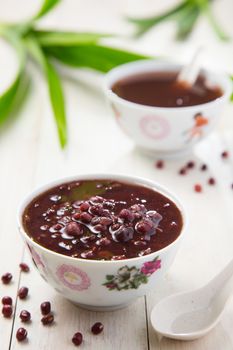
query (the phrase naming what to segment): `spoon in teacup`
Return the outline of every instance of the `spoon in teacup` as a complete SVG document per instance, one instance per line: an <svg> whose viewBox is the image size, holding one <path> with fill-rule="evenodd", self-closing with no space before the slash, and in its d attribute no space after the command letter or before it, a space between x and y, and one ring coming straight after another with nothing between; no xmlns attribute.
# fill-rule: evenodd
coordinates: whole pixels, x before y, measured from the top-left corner
<svg viewBox="0 0 233 350"><path fill-rule="evenodd" d="M153 327L158 334L169 338L185 340L192 340L203 336L213 328L218 322L223 311L233 292L233 258L225 268L206 285L194 291L172 295L162 300L152 309L151 316L151 322Z"/></svg>
<svg viewBox="0 0 233 350"><path fill-rule="evenodd" d="M175 84L182 85L188 88L191 88L195 83L199 74L200 68L199 64L198 63L200 56L201 52L203 51L203 47L200 46L195 52L191 59L191 60L188 64L183 66L183 67L178 74L176 79Z"/></svg>

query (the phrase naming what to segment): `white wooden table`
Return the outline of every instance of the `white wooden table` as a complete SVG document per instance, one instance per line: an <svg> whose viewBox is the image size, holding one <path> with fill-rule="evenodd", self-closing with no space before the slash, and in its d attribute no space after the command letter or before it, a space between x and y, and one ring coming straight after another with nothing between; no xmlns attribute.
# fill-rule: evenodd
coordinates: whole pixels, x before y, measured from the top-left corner
<svg viewBox="0 0 233 350"><path fill-rule="evenodd" d="M61 350L75 348L71 342L72 335L78 330L84 334L84 342L80 348L85 349L160 350L233 350L233 301L229 304L219 324L210 334L199 340L191 342L181 342L163 339L159 342L151 327L149 318L151 309L158 300L171 293L200 286L215 275L233 255L233 221L232 217L233 199L233 190L229 187L233 180L233 105L227 107L216 132L195 148L195 153L191 158L199 165L185 177L177 175L177 171L185 160L167 161L164 170L155 169L153 160L145 158L137 152L132 144L117 127L105 103L103 95L97 86L100 78L91 77L94 84L92 88L78 78L84 75L76 71L76 79L65 79L65 88L69 126L69 146L65 152L61 152L57 143L56 133L45 86L40 76L34 69L30 68L34 79L27 104L15 121L8 124L0 132L0 275L8 271L13 274L13 282L7 286L0 283L0 296L9 295L14 299L15 316L8 320L0 316L0 349ZM16 228L16 208L22 197L35 186L57 177L81 173L102 172L118 172L148 177L159 182L173 190L183 199L188 211L190 223L184 242L172 266L163 283L151 294L142 298L126 309L107 313L98 313L86 311L77 308L61 297L41 279L31 265L31 273L20 273L18 265L21 261L29 261ZM124 13L146 13L161 6L161 1L155 0L114 1L110 0L88 0L65 0L53 13L43 20L41 25L49 27L117 32L123 34L130 30L130 26L121 20ZM146 53L173 56L174 59L187 60L199 44L205 44L206 50L202 58L205 65L226 70L233 74L233 43L224 44L217 41L205 20L202 20L189 41L185 43L177 43L172 40L173 24L162 25L137 42L120 39L114 41L123 46L141 50ZM39 6L39 1L19 0L0 0L0 21L17 20L27 16ZM0 92L6 86L13 74L16 66L13 53L0 41ZM232 14L233 10L233 0L218 0L215 10L226 29L233 36ZM15 338L16 329L21 326L18 313L23 309L28 309L32 315L32 321L28 327L28 343L18 343ZM43 327L40 323L39 304L45 300L50 300L55 314L56 323L50 327ZM17 286L29 286L30 295L27 301L16 300ZM104 333L95 337L90 333L90 326L96 321L102 321L105 327ZM223 162L219 155L224 148L231 152L231 159ZM204 184L204 193L198 194L193 191L193 185L197 182ZM218 182L216 186L207 186L206 182L209 176L214 176ZM204 162L208 164L209 171L205 173L199 171L197 167ZM168 5L173 2L166 0L163 5Z"/></svg>

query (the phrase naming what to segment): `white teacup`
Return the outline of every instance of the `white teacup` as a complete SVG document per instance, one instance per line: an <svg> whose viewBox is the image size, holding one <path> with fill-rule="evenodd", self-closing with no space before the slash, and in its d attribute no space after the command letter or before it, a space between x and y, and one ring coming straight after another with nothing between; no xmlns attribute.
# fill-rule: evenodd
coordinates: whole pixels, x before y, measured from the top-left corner
<svg viewBox="0 0 233 350"><path fill-rule="evenodd" d="M155 156L172 156L191 152L192 147L199 141L207 136L214 128L219 118L223 108L229 97L232 91L232 85L227 75L217 73L204 69L200 71L207 79L208 84L220 87L223 93L220 97L214 100L203 104L185 107L157 107L144 105L128 101L120 97L112 91L112 86L118 81L126 77L141 73L161 71L166 72L178 72L182 67L181 65L155 60L142 60L118 66L106 74L104 84L104 89L109 102L116 119L117 123L125 134L132 139L139 148L146 153Z"/></svg>

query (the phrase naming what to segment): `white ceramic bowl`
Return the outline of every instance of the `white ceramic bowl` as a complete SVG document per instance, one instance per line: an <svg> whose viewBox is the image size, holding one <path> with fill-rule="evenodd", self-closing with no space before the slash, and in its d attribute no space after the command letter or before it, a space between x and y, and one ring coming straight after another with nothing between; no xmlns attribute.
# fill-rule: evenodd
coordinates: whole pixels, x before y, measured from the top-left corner
<svg viewBox="0 0 233 350"><path fill-rule="evenodd" d="M45 185L34 191L25 198L20 206L18 213L18 228L29 251L32 259L40 275L58 292L68 299L84 308L99 310L106 310L124 307L138 297L143 295L150 290L155 290L162 277L170 266L174 258L184 233L186 226L186 216L183 207L178 199L164 188L150 180L131 176L106 174L93 174L89 175L81 175L70 178L64 178ZM53 187L70 181L81 180L94 179L110 179L117 180L129 183L134 183L146 186L160 192L172 200L180 210L183 218L183 226L182 231L176 240L166 247L160 250L145 256L115 261L102 261L81 259L70 257L56 253L41 246L35 242L28 236L23 227L22 220L22 216L26 207L36 196ZM144 282L138 284L137 288L122 289L130 285L129 281L139 276L144 277ZM114 275L115 286L114 289L110 281ZM122 275L129 275L123 283L121 279Z"/></svg>
<svg viewBox="0 0 233 350"><path fill-rule="evenodd" d="M125 134L145 153L155 156L172 156L190 152L193 145L208 135L214 128L219 118L223 108L229 97L232 91L232 85L229 78L225 75L205 70L201 70L202 74L206 77L209 84L217 85L221 87L223 95L215 100L204 104L186 107L175 107L169 108L148 106L135 103L126 100L120 97L111 90L113 84L125 77L140 73L162 71L176 72L181 69L181 65L155 60L141 60L134 62L125 64L117 67L106 74L104 82L104 90L116 119L117 123Z"/></svg>

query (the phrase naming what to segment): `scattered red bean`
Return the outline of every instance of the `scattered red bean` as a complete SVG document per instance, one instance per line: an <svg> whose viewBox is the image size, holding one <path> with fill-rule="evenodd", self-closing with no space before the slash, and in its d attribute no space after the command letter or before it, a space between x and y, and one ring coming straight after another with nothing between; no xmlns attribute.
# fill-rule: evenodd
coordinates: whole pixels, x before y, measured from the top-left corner
<svg viewBox="0 0 233 350"><path fill-rule="evenodd" d="M3 305L2 309L2 313L5 318L10 318L13 312L12 306L10 305Z"/></svg>
<svg viewBox="0 0 233 350"><path fill-rule="evenodd" d="M4 296L2 299L2 304L5 305L12 305L12 298L8 296Z"/></svg>
<svg viewBox="0 0 233 350"><path fill-rule="evenodd" d="M50 313L51 311L51 303L48 301L41 303L40 307L42 315L46 315Z"/></svg>
<svg viewBox="0 0 233 350"><path fill-rule="evenodd" d="M195 192L199 193L202 192L202 186L199 184L195 184L194 187Z"/></svg>
<svg viewBox="0 0 233 350"><path fill-rule="evenodd" d="M31 317L30 311L29 313L27 310L23 310L20 312L20 316L19 316L22 322L26 322L30 321Z"/></svg>
<svg viewBox="0 0 233 350"><path fill-rule="evenodd" d="M201 171L206 171L207 169L208 168L206 164L203 164L200 168Z"/></svg>
<svg viewBox="0 0 233 350"><path fill-rule="evenodd" d="M27 287L21 287L18 291L18 297L21 299L25 299L27 297L28 293L28 291L29 291Z"/></svg>
<svg viewBox="0 0 233 350"><path fill-rule="evenodd" d="M103 331L104 327L102 323L100 322L96 322L91 328L92 333L96 335L101 333Z"/></svg>
<svg viewBox="0 0 233 350"><path fill-rule="evenodd" d="M162 160L158 160L155 165L158 169L160 169L164 168L164 161Z"/></svg>
<svg viewBox="0 0 233 350"><path fill-rule="evenodd" d="M195 164L193 161L189 161L187 164L187 168L191 169L194 168Z"/></svg>
<svg viewBox="0 0 233 350"><path fill-rule="evenodd" d="M11 282L12 278L12 274L10 273L4 273L6 274L2 275L1 279L3 284L9 284Z"/></svg>
<svg viewBox="0 0 233 350"><path fill-rule="evenodd" d="M228 158L229 156L229 152L228 151L224 151L221 153L221 157L224 158Z"/></svg>
<svg viewBox="0 0 233 350"><path fill-rule="evenodd" d="M52 313L50 313L46 315L41 318L41 321L43 325L49 325L53 323L54 321L54 317Z"/></svg>
<svg viewBox="0 0 233 350"><path fill-rule="evenodd" d="M20 263L20 266L19 264L21 271L25 272L29 272L30 270L29 266L25 263Z"/></svg>
<svg viewBox="0 0 233 350"><path fill-rule="evenodd" d="M24 328L19 328L16 333L16 337L18 341L22 341L26 339L27 337L27 330Z"/></svg>
<svg viewBox="0 0 233 350"><path fill-rule="evenodd" d="M214 178L209 178L208 180L208 184L211 185L215 185L216 181Z"/></svg>
<svg viewBox="0 0 233 350"><path fill-rule="evenodd" d="M187 171L185 168L181 168L179 171L179 174L182 175L186 175Z"/></svg>
<svg viewBox="0 0 233 350"><path fill-rule="evenodd" d="M73 344L77 346L81 345L83 341L83 337L82 333L78 332L74 334L72 340Z"/></svg>

